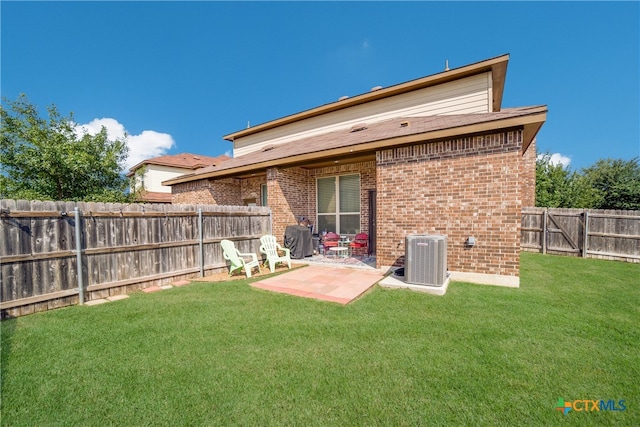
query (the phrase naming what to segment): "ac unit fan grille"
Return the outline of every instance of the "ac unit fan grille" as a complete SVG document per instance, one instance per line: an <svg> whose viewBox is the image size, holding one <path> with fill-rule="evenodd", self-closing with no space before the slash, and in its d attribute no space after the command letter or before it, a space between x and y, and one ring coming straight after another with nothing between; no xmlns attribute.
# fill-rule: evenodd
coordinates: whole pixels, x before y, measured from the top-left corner
<svg viewBox="0 0 640 427"><path fill-rule="evenodd" d="M447 261L446 257L447 251L447 238L443 235L410 235L406 237L405 246L406 250L405 263L405 279L407 283L422 285L437 286L443 286L446 280Z"/></svg>

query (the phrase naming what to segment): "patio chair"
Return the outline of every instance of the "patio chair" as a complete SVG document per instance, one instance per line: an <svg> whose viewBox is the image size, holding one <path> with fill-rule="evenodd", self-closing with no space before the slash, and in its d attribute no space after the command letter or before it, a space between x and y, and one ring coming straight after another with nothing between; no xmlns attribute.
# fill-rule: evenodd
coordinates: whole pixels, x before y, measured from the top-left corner
<svg viewBox="0 0 640 427"><path fill-rule="evenodd" d="M352 254L361 252L363 256L368 254L368 234L364 233L359 233L355 235L354 240L348 245Z"/></svg>
<svg viewBox="0 0 640 427"><path fill-rule="evenodd" d="M290 270L291 266L290 250L288 248L284 248L277 243L275 236L271 235L265 235L260 238L261 245L260 246L260 252L266 254L267 260L264 262L269 266L271 273L275 272L276 263L286 263ZM284 255L280 255L280 253L284 253Z"/></svg>
<svg viewBox="0 0 640 427"><path fill-rule="evenodd" d="M244 268L247 278L251 278L252 270L257 267L259 272L261 272L259 262L255 253L240 253L236 248L233 242L229 240L222 240L221 245L223 252L224 259L230 261L229 273L230 277L235 270L240 270ZM245 258L252 258L249 262Z"/></svg>
<svg viewBox="0 0 640 427"><path fill-rule="evenodd" d="M329 232L324 236L323 241L324 255L326 255L329 248L339 246L339 244L340 236L337 234L333 232Z"/></svg>

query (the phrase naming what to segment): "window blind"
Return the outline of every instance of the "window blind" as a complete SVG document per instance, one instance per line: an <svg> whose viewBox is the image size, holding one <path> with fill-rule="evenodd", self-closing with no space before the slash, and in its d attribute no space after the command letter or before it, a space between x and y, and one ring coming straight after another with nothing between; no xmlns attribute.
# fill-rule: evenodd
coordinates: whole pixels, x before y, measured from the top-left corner
<svg viewBox="0 0 640 427"><path fill-rule="evenodd" d="M360 213L360 179L359 175L346 175L339 177L339 194L340 212L343 213L347 212L354 213Z"/></svg>
<svg viewBox="0 0 640 427"><path fill-rule="evenodd" d="M320 178L317 180L318 204L318 213L336 213L336 177L328 177L326 178Z"/></svg>

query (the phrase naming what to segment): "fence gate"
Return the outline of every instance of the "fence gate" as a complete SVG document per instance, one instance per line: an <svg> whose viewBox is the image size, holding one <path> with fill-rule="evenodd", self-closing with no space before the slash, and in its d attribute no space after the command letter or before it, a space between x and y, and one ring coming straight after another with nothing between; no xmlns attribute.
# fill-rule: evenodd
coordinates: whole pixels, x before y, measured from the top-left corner
<svg viewBox="0 0 640 427"><path fill-rule="evenodd" d="M561 214L545 211L546 217L546 232L544 236L546 243L544 246L549 251L580 253L580 236L582 235L583 221L579 221L581 214Z"/></svg>

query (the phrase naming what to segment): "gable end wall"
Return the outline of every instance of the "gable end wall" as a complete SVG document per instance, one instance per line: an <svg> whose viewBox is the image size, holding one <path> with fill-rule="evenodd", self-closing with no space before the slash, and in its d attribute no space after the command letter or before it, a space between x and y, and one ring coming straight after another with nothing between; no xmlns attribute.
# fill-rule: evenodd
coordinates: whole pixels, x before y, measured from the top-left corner
<svg viewBox="0 0 640 427"><path fill-rule="evenodd" d="M361 122L373 123L398 117L429 116L435 115L484 113L492 111L491 99L492 89L492 76L490 72L481 74L401 94L309 118L239 138L234 141L234 157L243 156L271 145L277 145L350 127Z"/></svg>

